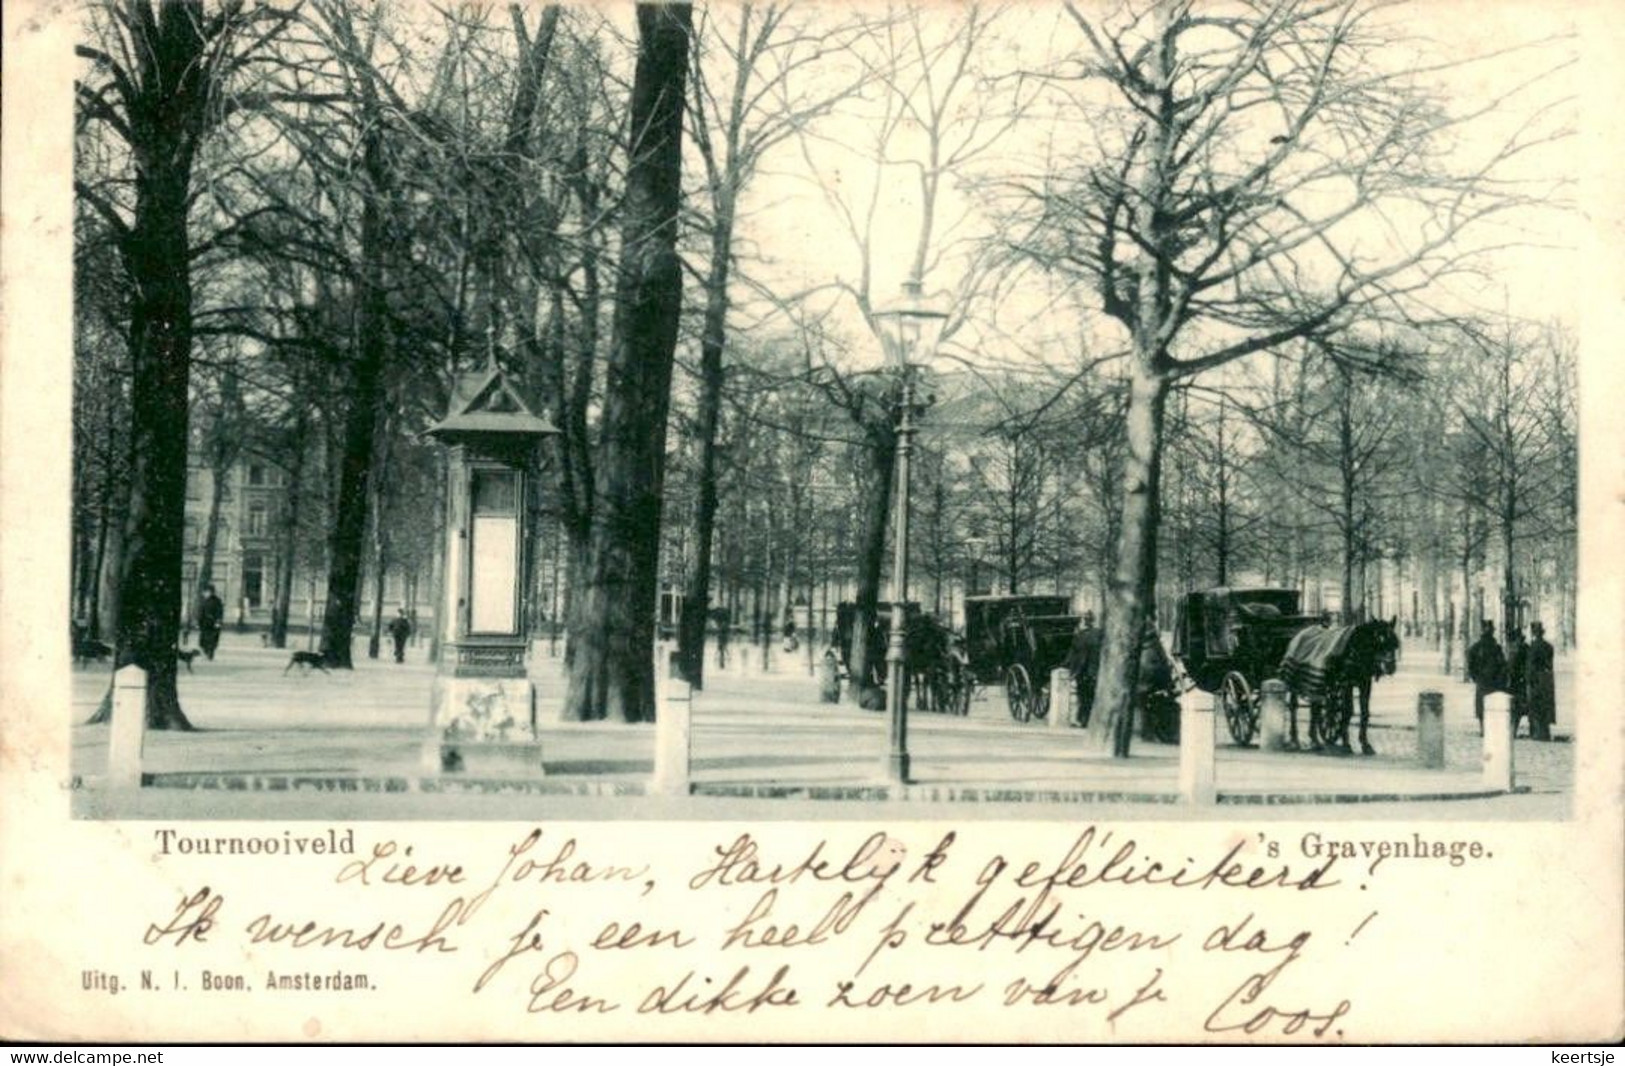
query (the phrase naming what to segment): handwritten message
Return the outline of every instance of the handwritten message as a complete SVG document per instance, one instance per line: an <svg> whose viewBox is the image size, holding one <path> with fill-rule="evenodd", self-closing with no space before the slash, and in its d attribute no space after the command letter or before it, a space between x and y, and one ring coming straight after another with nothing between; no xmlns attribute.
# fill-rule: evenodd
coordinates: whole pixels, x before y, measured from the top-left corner
<svg viewBox="0 0 1625 1066"><path fill-rule="evenodd" d="M1201 1039L1358 1040L1359 995L1325 976L1347 968L1347 954L1384 919L1366 892L1387 863L1409 861L1455 866L1494 858L1480 842L1413 839L1350 842L1326 833L1223 835L1207 850L1166 851L1123 829L1088 824L1048 854L1003 848L992 834L946 829L904 834L862 830L788 845L769 831L726 833L692 851L641 862L585 838L544 828L521 830L505 845L426 855L409 834L359 841L354 829L307 837L196 840L158 829L156 856L262 854L315 856L325 882L320 909L279 903L277 894L197 884L153 913L141 941L158 962L134 976L87 971L87 989L253 994L299 992L372 993L404 979L395 959L434 960L434 972L454 994L514 1015L641 1018L766 1016L836 1018L886 1013L898 1018L959 1011L1064 1012L1071 1036L1131 1039L1194 1023ZM252 963L223 971L215 961L221 948Z"/></svg>

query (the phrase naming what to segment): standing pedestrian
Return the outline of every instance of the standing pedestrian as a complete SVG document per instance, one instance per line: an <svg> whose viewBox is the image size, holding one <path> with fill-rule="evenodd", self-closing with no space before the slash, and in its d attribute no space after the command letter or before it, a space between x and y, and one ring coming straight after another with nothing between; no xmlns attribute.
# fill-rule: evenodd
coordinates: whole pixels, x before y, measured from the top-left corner
<svg viewBox="0 0 1625 1066"><path fill-rule="evenodd" d="M197 616L200 647L209 661L213 661L219 642L224 613L223 601L217 595L214 586L209 585L204 588Z"/></svg>
<svg viewBox="0 0 1625 1066"><path fill-rule="evenodd" d="M1495 640L1493 622L1483 621L1480 638L1470 647L1467 657L1468 678L1474 685L1474 710L1481 737L1483 732L1484 696L1494 693L1506 691L1506 680L1507 666L1501 647Z"/></svg>
<svg viewBox="0 0 1625 1066"><path fill-rule="evenodd" d="M1554 653L1552 645L1545 640L1543 623L1536 621L1531 624L1532 639L1528 646L1527 685L1527 704L1532 739L1549 742L1552 738L1552 727L1555 723L1555 698Z"/></svg>
<svg viewBox="0 0 1625 1066"><path fill-rule="evenodd" d="M1528 647L1520 626L1513 626L1509 634L1506 656L1508 664L1508 690L1511 696L1512 734L1517 737L1520 722L1528 713L1527 684ZM1529 735L1533 736L1533 726L1531 722Z"/></svg>
<svg viewBox="0 0 1625 1066"><path fill-rule="evenodd" d="M1095 614L1086 610L1075 633L1066 664L1073 677L1076 691L1076 724L1086 728L1090 719L1095 686L1098 672L1102 640L1100 631L1095 627Z"/></svg>
<svg viewBox="0 0 1625 1066"><path fill-rule="evenodd" d="M389 624L388 629L393 642L395 663L404 663L404 654L407 641L414 629L404 606L398 609L398 614Z"/></svg>

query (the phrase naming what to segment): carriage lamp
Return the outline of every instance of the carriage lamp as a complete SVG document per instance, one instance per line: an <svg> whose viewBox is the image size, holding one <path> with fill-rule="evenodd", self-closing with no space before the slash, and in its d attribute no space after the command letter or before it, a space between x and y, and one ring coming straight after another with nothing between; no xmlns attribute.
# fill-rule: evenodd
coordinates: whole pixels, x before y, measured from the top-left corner
<svg viewBox="0 0 1625 1066"><path fill-rule="evenodd" d="M536 491L537 442L558 432L547 417L535 414L493 359L484 370L457 376L447 415L426 434L446 446L447 482L444 554L444 598L435 611L441 644L423 753L426 770L474 772L488 763L520 763L519 768L539 775L542 766L536 732L535 691L526 671L525 553L529 497Z"/></svg>
<svg viewBox="0 0 1625 1066"><path fill-rule="evenodd" d="M890 783L906 784L909 779L905 685L905 631L908 574L910 461L917 409L913 389L913 369L930 361L948 316L924 299L919 278L905 282L901 301L871 314L885 350L887 365L900 376L897 437L894 528L893 609L887 652L889 741L886 775Z"/></svg>

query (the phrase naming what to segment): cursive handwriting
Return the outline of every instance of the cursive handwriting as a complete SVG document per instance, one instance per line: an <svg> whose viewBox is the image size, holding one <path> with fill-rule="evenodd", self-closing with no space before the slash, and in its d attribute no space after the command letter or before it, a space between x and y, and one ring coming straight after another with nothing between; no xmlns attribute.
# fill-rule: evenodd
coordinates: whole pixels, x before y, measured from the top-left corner
<svg viewBox="0 0 1625 1066"><path fill-rule="evenodd" d="M190 941L203 944L216 921L216 917L224 902L223 896L213 894L207 885L188 897L184 897L174 913L165 925L151 924L142 940L149 946L161 943L171 938L177 947Z"/></svg>
<svg viewBox="0 0 1625 1066"><path fill-rule="evenodd" d="M718 860L690 878L688 886L696 890L711 886L765 883L777 885L794 884L803 879L854 882L877 880L883 883L899 868L889 855L891 838L883 832L876 832L867 838L850 857L838 866L822 855L826 842L820 841L807 856L798 863L787 866L781 863L768 864L760 858L759 844L748 833L742 834L728 846L714 848Z"/></svg>

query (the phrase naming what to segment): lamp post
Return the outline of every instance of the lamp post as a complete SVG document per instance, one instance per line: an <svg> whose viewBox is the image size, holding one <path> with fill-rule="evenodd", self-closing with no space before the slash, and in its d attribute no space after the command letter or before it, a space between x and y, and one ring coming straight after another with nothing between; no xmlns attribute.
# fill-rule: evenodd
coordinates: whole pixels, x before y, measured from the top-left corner
<svg viewBox="0 0 1625 1066"><path fill-rule="evenodd" d="M886 776L893 783L906 784L909 779L905 685L905 632L908 572L910 463L918 406L914 399L913 368L930 359L948 315L928 305L922 296L920 281L916 278L904 283L902 299L897 304L872 314L881 336L890 368L899 375L894 528L893 613L887 652L889 739Z"/></svg>

